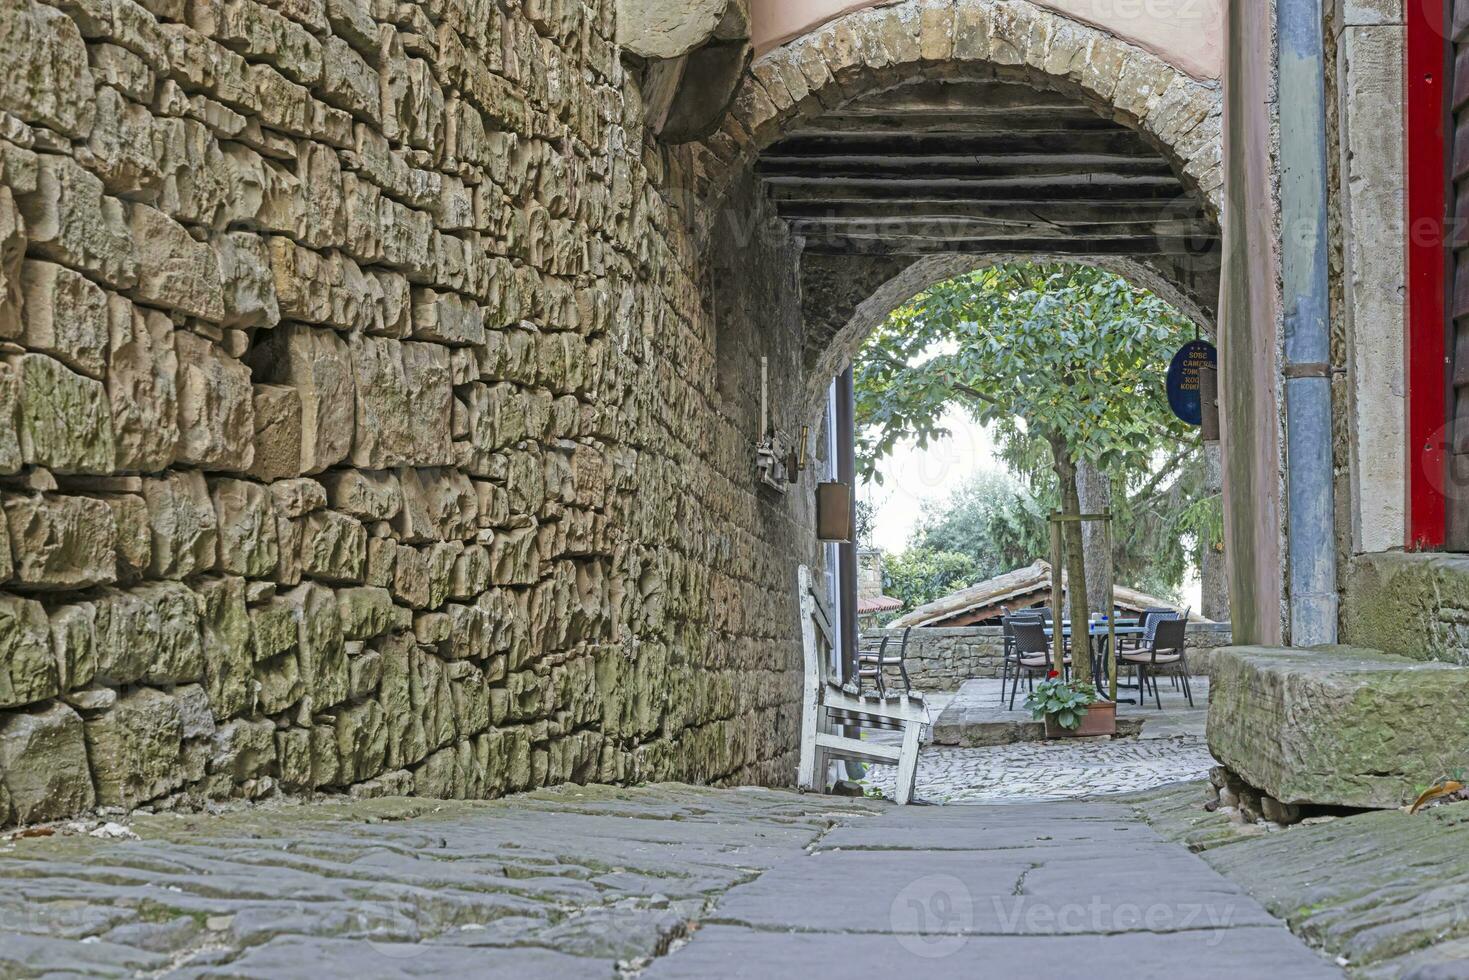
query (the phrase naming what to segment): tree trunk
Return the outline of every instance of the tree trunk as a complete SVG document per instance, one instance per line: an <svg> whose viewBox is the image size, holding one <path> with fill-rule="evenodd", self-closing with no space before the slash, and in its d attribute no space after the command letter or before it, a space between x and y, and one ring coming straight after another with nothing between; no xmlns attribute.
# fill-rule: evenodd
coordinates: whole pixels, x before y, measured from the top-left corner
<svg viewBox="0 0 1469 980"><path fill-rule="evenodd" d="M1073 629L1072 644L1072 675L1078 681L1091 682L1092 678L1087 591L1086 555L1081 525L1075 521L1067 521L1062 525L1066 556L1067 591L1070 604L1070 617ZM1059 480L1062 514L1074 515L1080 513L1080 501L1077 487L1076 468L1064 439L1053 434L1047 438L1053 453L1053 468Z"/></svg>
<svg viewBox="0 0 1469 980"><path fill-rule="evenodd" d="M1108 564L1111 558L1106 549L1106 528L1101 522L1082 524L1082 534L1085 550L1086 581L1089 609L1106 611L1107 606ZM1076 481L1081 512L1088 514L1100 514L1108 510L1111 504L1111 485L1107 475L1089 460L1083 459L1076 463Z"/></svg>

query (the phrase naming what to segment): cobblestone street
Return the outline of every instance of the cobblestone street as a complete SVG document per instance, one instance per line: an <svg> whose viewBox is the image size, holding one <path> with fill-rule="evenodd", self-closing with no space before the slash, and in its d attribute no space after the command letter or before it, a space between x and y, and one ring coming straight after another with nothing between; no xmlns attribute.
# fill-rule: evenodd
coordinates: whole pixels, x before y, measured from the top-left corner
<svg viewBox="0 0 1469 980"><path fill-rule="evenodd" d="M1341 976L1244 892L1182 846L1163 840L1125 804L1063 803L1000 807L894 807L873 801L765 791L660 786L629 790L575 786L488 803L387 800L244 807L219 816L168 814L138 817L130 826L139 839L59 834L0 846L0 977L326 978L471 977L480 978L807 978L841 968L842 975L873 977L918 970L926 977L1068 976L1085 962L1091 975L1153 977Z"/></svg>
<svg viewBox="0 0 1469 980"><path fill-rule="evenodd" d="M1205 777L1215 762L1202 739L1177 737L1158 739L1121 739L1104 742L1041 742L982 748L927 747L920 757L917 788L919 799L945 804L1009 803L1077 799L1138 791ZM868 783L888 795L892 794L893 767L873 767Z"/></svg>
<svg viewBox="0 0 1469 980"><path fill-rule="evenodd" d="M1143 718L1143 733L1136 738L1041 741L977 747L927 745L920 756L917 784L917 797L929 802L945 804L1009 803L1077 799L1148 790L1174 783L1204 778L1216 763L1205 744L1204 731L1208 692L1207 680L1194 680L1195 708L1188 708L1180 695L1169 690L1163 697L1164 708L1119 704L1119 718ZM933 718L969 715L971 725L1028 719L1017 698L1015 711L1002 710L998 681L973 681L956 697L940 693L929 698ZM879 765L870 769L866 784L888 796L892 794L895 769Z"/></svg>

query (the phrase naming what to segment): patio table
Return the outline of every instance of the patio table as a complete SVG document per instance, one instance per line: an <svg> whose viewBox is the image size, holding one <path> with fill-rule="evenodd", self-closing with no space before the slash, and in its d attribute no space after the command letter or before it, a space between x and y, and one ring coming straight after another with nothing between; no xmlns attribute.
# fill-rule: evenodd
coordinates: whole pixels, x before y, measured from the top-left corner
<svg viewBox="0 0 1469 980"><path fill-rule="evenodd" d="M1106 692L1107 665L1114 652L1109 641L1109 635L1124 636L1142 636L1146 634L1146 628L1136 625L1137 620L1132 620L1133 625L1121 625L1123 621L1119 620L1115 627L1110 631L1106 622L1092 623L1088 632L1093 648L1093 682L1099 692ZM1070 637L1073 631L1069 623L1063 623L1063 637ZM1048 638L1054 636L1054 627L1046 627L1045 631ZM1132 699L1117 698L1120 703L1137 703ZM1119 685L1119 690L1123 688L1135 690L1137 685Z"/></svg>

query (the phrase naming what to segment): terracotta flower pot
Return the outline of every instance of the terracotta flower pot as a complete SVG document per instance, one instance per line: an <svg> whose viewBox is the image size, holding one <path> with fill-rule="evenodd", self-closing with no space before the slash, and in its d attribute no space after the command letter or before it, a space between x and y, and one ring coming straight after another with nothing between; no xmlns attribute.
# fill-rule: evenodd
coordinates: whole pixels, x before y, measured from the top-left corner
<svg viewBox="0 0 1469 980"><path fill-rule="evenodd" d="M1047 739L1078 737L1112 736L1116 734L1116 703L1108 701L1099 701L1089 706L1080 726L1074 730L1069 730L1061 726L1055 719L1054 714L1045 717L1045 730Z"/></svg>

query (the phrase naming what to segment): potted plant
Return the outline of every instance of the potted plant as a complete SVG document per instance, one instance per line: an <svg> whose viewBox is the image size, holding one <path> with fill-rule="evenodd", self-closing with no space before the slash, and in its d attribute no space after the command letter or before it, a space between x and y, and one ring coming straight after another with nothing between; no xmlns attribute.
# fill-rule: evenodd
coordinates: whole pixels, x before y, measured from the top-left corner
<svg viewBox="0 0 1469 980"><path fill-rule="evenodd" d="M1063 680L1057 672L1053 671L1026 697L1025 706L1036 720L1044 720L1047 738L1110 736L1116 733L1116 703L1100 698L1092 683Z"/></svg>

